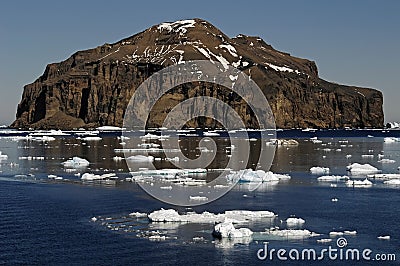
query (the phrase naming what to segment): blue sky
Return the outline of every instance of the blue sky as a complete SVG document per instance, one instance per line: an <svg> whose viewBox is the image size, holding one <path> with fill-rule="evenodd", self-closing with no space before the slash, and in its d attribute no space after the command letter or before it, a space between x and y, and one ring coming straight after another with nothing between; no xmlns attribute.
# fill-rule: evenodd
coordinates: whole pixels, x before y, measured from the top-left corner
<svg viewBox="0 0 400 266"><path fill-rule="evenodd" d="M321 78L338 83L376 88L383 92L386 121L400 120L400 107L397 103L400 97L400 51L400 1L323 1L237 1L71 1L10 1L1 1L0 11L0 123L9 124L14 120L17 106L21 98L24 85L32 82L42 74L47 64L64 60L77 51L120 40L161 22L196 17L207 20L231 37L240 33L259 36L276 49L301 57L316 61Z"/></svg>

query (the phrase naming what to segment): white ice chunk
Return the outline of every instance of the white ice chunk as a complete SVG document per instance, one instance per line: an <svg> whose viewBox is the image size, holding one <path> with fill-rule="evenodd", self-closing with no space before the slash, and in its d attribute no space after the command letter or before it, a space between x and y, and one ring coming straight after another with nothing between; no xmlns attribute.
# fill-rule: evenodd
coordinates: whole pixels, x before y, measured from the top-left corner
<svg viewBox="0 0 400 266"><path fill-rule="evenodd" d="M332 242L332 239L328 238L330 239L321 239L317 240L317 243L328 243Z"/></svg>
<svg viewBox="0 0 400 266"><path fill-rule="evenodd" d="M62 163L64 167L69 168L77 168L86 167L90 165L89 161L83 158L77 157L73 157L73 158L66 161Z"/></svg>
<svg viewBox="0 0 400 266"><path fill-rule="evenodd" d="M318 167L311 167L310 170L311 174L329 174L330 170L328 167L320 167L316 166Z"/></svg>
<svg viewBox="0 0 400 266"><path fill-rule="evenodd" d="M381 171L376 168L368 164L364 164L354 163L348 166L347 167L347 171L354 175L359 174L371 174L378 173Z"/></svg>
<svg viewBox="0 0 400 266"><path fill-rule="evenodd" d="M208 199L207 197L203 196L189 196L190 201L207 201Z"/></svg>
<svg viewBox="0 0 400 266"><path fill-rule="evenodd" d="M358 232L354 230L352 231L346 230L342 233L344 233L344 235L356 235L357 233Z"/></svg>
<svg viewBox="0 0 400 266"><path fill-rule="evenodd" d="M224 213L217 214L211 213L206 211L202 213L198 213L192 212L184 214L179 214L176 210L172 209L162 209L151 212L148 216L151 221L156 222L172 222L195 223L220 223L228 220L234 223L242 223L254 220L261 219L274 219L276 215L272 212L268 211L260 211L238 210L225 211Z"/></svg>
<svg viewBox="0 0 400 266"><path fill-rule="evenodd" d="M103 126L96 128L97 130L102 131L121 131L122 129L121 127L113 126Z"/></svg>
<svg viewBox="0 0 400 266"><path fill-rule="evenodd" d="M81 176L81 180L86 181L93 181L98 180L111 179L109 178L113 179L117 178L115 174L113 173L106 174L100 175L98 175L90 173L85 173Z"/></svg>
<svg viewBox="0 0 400 266"><path fill-rule="evenodd" d="M121 161L125 158L118 156L114 156L113 159L115 161Z"/></svg>
<svg viewBox="0 0 400 266"><path fill-rule="evenodd" d="M213 234L215 237L222 238L237 238L250 237L254 234L253 233L249 228L242 228L236 229L232 223L233 222L225 221L227 222L220 223L214 226L214 229Z"/></svg>
<svg viewBox="0 0 400 266"><path fill-rule="evenodd" d="M331 237L335 237L344 235L344 232L341 232L333 231L329 233L330 238Z"/></svg>
<svg viewBox="0 0 400 266"><path fill-rule="evenodd" d="M275 229L274 228L267 231L263 232L262 233L279 237L286 239L301 239L313 237L320 236L320 234L312 232L306 229L285 229L281 230Z"/></svg>
<svg viewBox="0 0 400 266"><path fill-rule="evenodd" d="M385 158L380 160L379 159L378 163L395 163L396 161L392 159L389 159Z"/></svg>
<svg viewBox="0 0 400 266"><path fill-rule="evenodd" d="M400 138L390 137L385 137L384 140L385 143L390 143L399 142L400 140Z"/></svg>
<svg viewBox="0 0 400 266"><path fill-rule="evenodd" d="M254 171L251 169L246 169L236 172L232 173L226 176L229 181L234 181L238 180L240 182L271 182L283 180L288 180L291 178L289 175L277 174L270 171L266 172L262 170L258 170Z"/></svg>
<svg viewBox="0 0 400 266"><path fill-rule="evenodd" d="M154 157L152 156L137 155L133 155L127 158L126 159L133 162L152 162L154 161Z"/></svg>
<svg viewBox="0 0 400 266"><path fill-rule="evenodd" d="M133 212L129 214L129 216L134 217L147 217L147 213L135 212Z"/></svg>
<svg viewBox="0 0 400 266"><path fill-rule="evenodd" d="M287 218L286 222L287 226L291 227L300 226L304 224L305 222L305 220L301 218L291 217L289 218Z"/></svg>
<svg viewBox="0 0 400 266"><path fill-rule="evenodd" d="M373 183L366 178L367 179L361 180L363 181L359 180L348 180L346 183L347 186L360 187L368 187L373 185Z"/></svg>

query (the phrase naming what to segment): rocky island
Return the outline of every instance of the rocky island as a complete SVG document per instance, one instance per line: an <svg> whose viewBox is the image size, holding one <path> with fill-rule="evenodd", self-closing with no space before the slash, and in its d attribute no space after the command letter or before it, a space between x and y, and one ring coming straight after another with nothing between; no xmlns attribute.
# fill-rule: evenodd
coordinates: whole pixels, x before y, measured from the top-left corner
<svg viewBox="0 0 400 266"><path fill-rule="evenodd" d="M260 38L241 34L230 38L210 23L199 18L155 25L144 31L112 44L105 44L95 48L74 53L71 57L62 62L49 64L42 75L34 82L25 86L21 101L18 106L16 119L10 127L17 128L54 129L92 128L105 125L122 126L125 110L137 87L152 74L167 66L190 60L208 60L230 65L237 68L251 77L261 89L269 103L275 118L277 128L342 128L347 127L362 128L383 127L384 117L382 108L383 96L379 90L341 85L323 80L318 75L318 70L314 61L298 58L277 50ZM226 97L227 93L216 93L216 84L185 84L173 90L163 97L151 112L152 121L148 124L157 127L175 104L190 97L190 92L201 90L206 95L222 99L235 108L248 126L253 126L245 103L236 97ZM190 127L215 127L214 121L198 118L188 122Z"/></svg>

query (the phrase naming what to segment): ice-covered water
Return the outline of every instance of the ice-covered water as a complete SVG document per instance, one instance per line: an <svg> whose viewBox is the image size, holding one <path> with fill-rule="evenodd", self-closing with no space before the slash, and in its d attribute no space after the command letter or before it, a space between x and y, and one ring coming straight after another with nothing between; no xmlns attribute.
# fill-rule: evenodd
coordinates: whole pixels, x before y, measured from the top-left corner
<svg viewBox="0 0 400 266"><path fill-rule="evenodd" d="M0 150L5 157L0 161L0 264L190 264L262 264L274 262L257 260L257 252L268 240L270 248L314 248L318 250L329 246L336 247L336 238L343 237L347 238L349 248L370 248L375 253L394 253L399 257L399 221L400 187L398 181L387 182L385 175L368 176L364 173L354 174L346 170L346 166L355 163L372 165L385 174L396 174L400 165L400 142L385 142L381 132L379 136L368 138L356 131L331 132L329 137L323 132L286 131L277 135L288 138L297 137L298 145L277 146L275 157L271 170L275 173L289 174L292 179L275 182L264 182L254 191L250 183L239 183L233 190L217 201L190 209L164 204L147 195L135 182L131 182L125 160L114 160L115 156L124 156L117 150L124 148L116 133L100 133L94 142L72 133L68 135L52 135L53 139L45 138L40 141L22 137L0 137ZM150 213L163 208L173 208L181 214L201 213L205 211L217 214L230 210L270 211L279 216L274 218L256 219L234 225L235 228L248 228L254 233L249 237L216 240L212 235L215 225L208 223L174 223L152 222L145 216L131 213ZM205 179L212 179L213 174L225 166L233 149L225 135L220 133L215 139L219 149ZM368 178L373 186L347 186L345 178L325 178L324 182L318 181L318 177L328 174L310 174L310 167L328 167L330 176L348 176L351 180L362 181ZM192 136L182 138L181 147L194 157L201 152L196 148L198 139ZM90 163L74 168L65 167L62 163L76 156L85 159ZM153 161L158 168L173 168L171 162L164 159L162 152L158 151L150 155L162 159ZM319 236L291 238L291 234L307 231L322 234ZM98 180L81 180L85 173L105 177ZM292 227L297 218L305 221ZM383 159L391 159L392 163L378 162ZM144 168L148 162L141 162L140 168ZM309 140L314 136L318 136L318 141ZM378 135L373 130L367 135ZM396 176L392 175L390 180L396 180ZM298 231L284 231L290 228Z"/></svg>

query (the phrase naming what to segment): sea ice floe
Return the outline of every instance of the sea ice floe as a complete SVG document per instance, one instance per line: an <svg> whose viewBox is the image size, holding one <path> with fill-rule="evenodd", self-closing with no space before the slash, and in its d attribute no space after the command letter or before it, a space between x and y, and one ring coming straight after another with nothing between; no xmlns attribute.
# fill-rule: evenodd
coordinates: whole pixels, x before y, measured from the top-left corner
<svg viewBox="0 0 400 266"><path fill-rule="evenodd" d="M115 179L118 177L114 174L116 173L110 173L106 174L98 175L91 173L84 173L83 175L82 173L81 180L84 181L91 181L100 180L111 179Z"/></svg>
<svg viewBox="0 0 400 266"><path fill-rule="evenodd" d="M190 201L208 201L208 198L204 196L189 196Z"/></svg>
<svg viewBox="0 0 400 266"><path fill-rule="evenodd" d="M248 228L242 228L236 229L232 223L233 222L226 221L225 222L219 223L214 226L213 235L218 238L238 238L249 237L253 235L253 232Z"/></svg>
<svg viewBox="0 0 400 266"><path fill-rule="evenodd" d="M50 136L38 136L34 137L30 136L27 138L34 141L40 141L44 142L49 141L54 141L55 139L54 137Z"/></svg>
<svg viewBox="0 0 400 266"><path fill-rule="evenodd" d="M343 236L344 234L344 232L331 231L329 234L330 238L331 237Z"/></svg>
<svg viewBox="0 0 400 266"><path fill-rule="evenodd" d="M81 138L81 140L86 141L97 141L102 140L102 138L97 136L89 136Z"/></svg>
<svg viewBox="0 0 400 266"><path fill-rule="evenodd" d="M313 232L310 231L306 229L282 229L282 230L274 228L272 228L268 230L259 233L264 234L278 237L286 239L301 239L313 237L320 236L320 234Z"/></svg>
<svg viewBox="0 0 400 266"><path fill-rule="evenodd" d="M374 158L374 155L372 154L364 154L360 156L363 158Z"/></svg>
<svg viewBox="0 0 400 266"><path fill-rule="evenodd" d="M89 166L89 161L85 159L78 157L73 157L73 158L66 161L62 163L64 167L69 168L80 168Z"/></svg>
<svg viewBox="0 0 400 266"><path fill-rule="evenodd" d="M129 216L134 217L138 217L136 218L143 217L147 217L147 213L135 212L131 212L133 213L129 213Z"/></svg>
<svg viewBox="0 0 400 266"><path fill-rule="evenodd" d="M251 169L245 169L235 172L234 172L228 175L227 176L228 181L249 182L271 182L291 179L290 175L278 174L274 173L270 171L266 172L262 170L258 170L254 171Z"/></svg>
<svg viewBox="0 0 400 266"><path fill-rule="evenodd" d="M121 127L113 126L103 126L95 128L100 131L121 131L122 129Z"/></svg>
<svg viewBox="0 0 400 266"><path fill-rule="evenodd" d="M384 140L385 143L390 143L399 142L400 140L400 138L390 137L385 137Z"/></svg>
<svg viewBox="0 0 400 266"><path fill-rule="evenodd" d="M310 137L310 141L314 143L314 144L318 144L322 143L322 140L320 140L316 137L312 137L311 139Z"/></svg>
<svg viewBox="0 0 400 266"><path fill-rule="evenodd" d="M348 171L353 175L372 174L382 172L370 164L364 164L354 163L348 166L347 167L347 171Z"/></svg>
<svg viewBox="0 0 400 266"><path fill-rule="evenodd" d="M358 187L368 187L373 185L373 183L366 178L367 179L361 180L348 180L345 184L347 185L345 186Z"/></svg>
<svg viewBox="0 0 400 266"><path fill-rule="evenodd" d="M176 210L172 209L162 209L151 212L147 217L153 222L171 222L194 223L220 223L225 221L229 221L235 223L243 223L254 220L263 219L273 219L277 216L273 212L267 211L260 211L238 210L225 211L224 213L216 214L205 211L206 212L200 213L191 212L184 214L179 214Z"/></svg>
<svg viewBox="0 0 400 266"><path fill-rule="evenodd" d="M287 218L286 221L287 226L290 227L302 226L305 222L305 220L301 218L291 217L289 218Z"/></svg>
<svg viewBox="0 0 400 266"><path fill-rule="evenodd" d="M317 178L318 181L328 182L332 182L343 181L347 180L350 178L347 176L339 176L333 175L330 175L326 176L322 176Z"/></svg>
<svg viewBox="0 0 400 266"><path fill-rule="evenodd" d="M118 156L114 156L113 159L115 161L121 161L125 158Z"/></svg>
<svg viewBox="0 0 400 266"><path fill-rule="evenodd" d="M389 159L385 158L380 160L379 159L378 163L395 163L396 161L392 159Z"/></svg>
<svg viewBox="0 0 400 266"><path fill-rule="evenodd" d="M152 156L137 155L133 155L125 159L133 162L152 162L154 161L154 157Z"/></svg>
<svg viewBox="0 0 400 266"><path fill-rule="evenodd" d="M344 230L346 231L343 231L344 235L356 235L357 233L357 231L353 230L352 231L348 230Z"/></svg>
<svg viewBox="0 0 400 266"><path fill-rule="evenodd" d="M329 174L330 170L328 167L320 167L316 166L318 167L311 167L310 170L311 174Z"/></svg>
<svg viewBox="0 0 400 266"><path fill-rule="evenodd" d="M366 176L369 178L382 179L400 179L400 174L371 174Z"/></svg>

